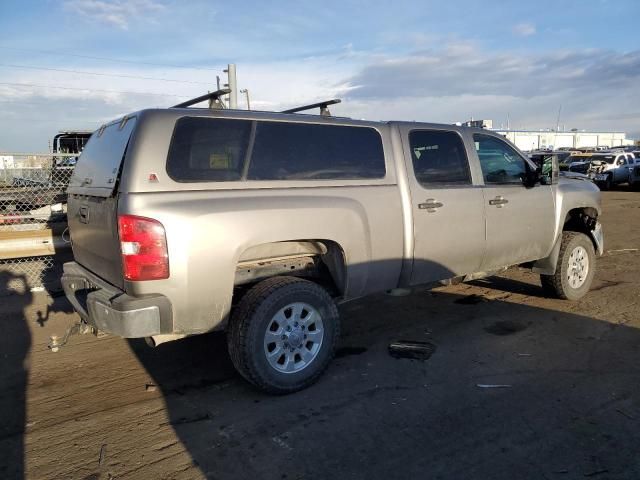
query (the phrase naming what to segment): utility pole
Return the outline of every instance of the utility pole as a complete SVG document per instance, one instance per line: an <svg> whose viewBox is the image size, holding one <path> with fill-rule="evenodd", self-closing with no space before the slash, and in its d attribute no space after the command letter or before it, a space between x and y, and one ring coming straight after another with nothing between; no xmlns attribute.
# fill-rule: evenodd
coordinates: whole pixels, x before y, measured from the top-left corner
<svg viewBox="0 0 640 480"><path fill-rule="evenodd" d="M557 120L556 125L556 133L559 129L560 121L560 117L562 109L562 105L560 104L558 112Z"/></svg>
<svg viewBox="0 0 640 480"><path fill-rule="evenodd" d="M228 64L228 68L224 70L228 77L228 82L225 86L229 88L231 91L229 94L229 109L237 109L237 93L236 70L236 64Z"/></svg>
<svg viewBox="0 0 640 480"><path fill-rule="evenodd" d="M244 93L246 98L247 110L251 110L250 101L250 97L249 90L247 89L242 89L241 88L240 93Z"/></svg>

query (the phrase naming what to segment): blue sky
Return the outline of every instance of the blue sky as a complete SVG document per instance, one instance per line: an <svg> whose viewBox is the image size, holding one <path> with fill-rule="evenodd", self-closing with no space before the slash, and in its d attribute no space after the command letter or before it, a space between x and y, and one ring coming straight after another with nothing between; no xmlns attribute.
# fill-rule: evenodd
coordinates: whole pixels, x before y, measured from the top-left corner
<svg viewBox="0 0 640 480"><path fill-rule="evenodd" d="M567 128L621 130L640 138L640 4L637 0L527 1L378 1L283 1L235 2L156 0L100 0L22 1L2 0L0 12L0 150L45 150L49 139L60 129L78 128L93 129L110 118L141 108L170 105L214 88L216 75L230 62L237 63L240 88L249 88L255 108L276 109L336 96L344 100L334 113L367 119L398 119L452 122L474 118L492 118L497 126L509 119L516 128L542 128L555 126L558 109L562 104L561 122Z"/></svg>

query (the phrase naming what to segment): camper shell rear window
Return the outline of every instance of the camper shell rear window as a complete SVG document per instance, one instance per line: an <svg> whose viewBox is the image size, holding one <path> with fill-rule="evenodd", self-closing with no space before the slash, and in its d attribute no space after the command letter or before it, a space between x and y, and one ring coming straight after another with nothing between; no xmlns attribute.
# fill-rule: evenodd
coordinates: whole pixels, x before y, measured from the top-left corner
<svg viewBox="0 0 640 480"><path fill-rule="evenodd" d="M183 117L177 121L169 149L167 171L171 178L180 182L215 182L253 180L321 180L376 179L385 177L385 162L381 136L374 128L365 127L286 122L193 117Z"/></svg>
<svg viewBox="0 0 640 480"><path fill-rule="evenodd" d="M82 152L69 182L68 193L109 197L113 192L121 165L125 155L129 141L136 124L136 116L130 116L102 127L91 135Z"/></svg>

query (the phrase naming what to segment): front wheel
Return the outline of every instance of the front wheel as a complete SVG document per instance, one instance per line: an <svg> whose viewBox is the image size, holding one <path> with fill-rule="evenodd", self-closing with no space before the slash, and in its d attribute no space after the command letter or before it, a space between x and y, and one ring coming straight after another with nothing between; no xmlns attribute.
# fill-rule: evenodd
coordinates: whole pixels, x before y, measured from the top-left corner
<svg viewBox="0 0 640 480"><path fill-rule="evenodd" d="M591 240L585 233L566 231L563 233L556 272L552 275L541 275L541 283L544 290L549 294L558 298L572 300L577 300L583 297L589 290L594 277L596 254Z"/></svg>
<svg viewBox="0 0 640 480"><path fill-rule="evenodd" d="M613 185L613 179L611 174L607 174L606 179L601 183L600 184L600 189L606 191L608 191L612 189Z"/></svg>
<svg viewBox="0 0 640 480"><path fill-rule="evenodd" d="M336 305L325 289L310 281L293 277L273 277L257 284L244 295L232 316L228 332L228 347L232 361L240 374L257 387L270 393L283 394L294 392L307 387L318 379L331 362L339 335L339 317Z"/></svg>

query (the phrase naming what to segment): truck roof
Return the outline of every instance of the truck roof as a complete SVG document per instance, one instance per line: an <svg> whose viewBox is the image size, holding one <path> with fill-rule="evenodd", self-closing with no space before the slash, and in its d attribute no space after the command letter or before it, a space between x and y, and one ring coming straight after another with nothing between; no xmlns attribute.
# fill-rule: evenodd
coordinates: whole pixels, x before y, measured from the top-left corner
<svg viewBox="0 0 640 480"><path fill-rule="evenodd" d="M280 121L293 121L307 123L316 123L357 126L379 128L394 125L402 125L419 128L443 129L455 131L466 131L471 130L493 135L492 131L476 127L471 127L449 124L413 121L402 121L392 120L384 121L362 120L338 116L324 116L315 114L299 113L285 113L269 111L220 109L200 108L190 107L186 108L162 108L146 109L131 113L126 117L139 116L149 119L154 117L177 118L187 115L217 118L224 117L229 118ZM122 121L122 117L110 121L107 125Z"/></svg>

